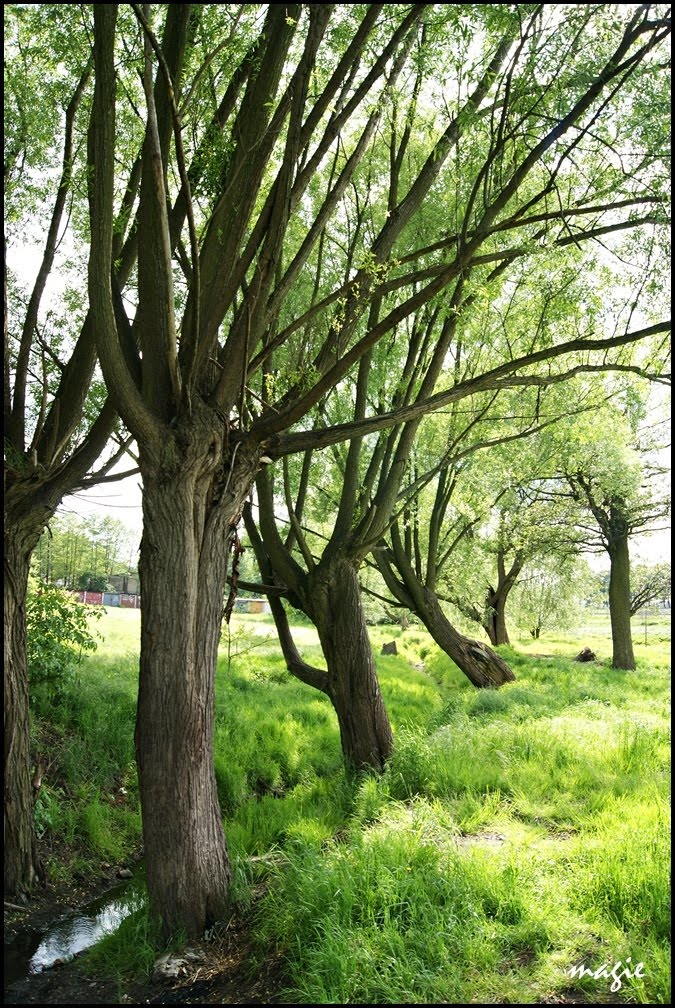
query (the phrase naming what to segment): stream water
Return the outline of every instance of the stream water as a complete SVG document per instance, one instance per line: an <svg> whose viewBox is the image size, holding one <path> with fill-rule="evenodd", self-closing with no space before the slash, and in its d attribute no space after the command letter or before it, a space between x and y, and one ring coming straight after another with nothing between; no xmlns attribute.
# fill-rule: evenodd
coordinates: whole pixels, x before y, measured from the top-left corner
<svg viewBox="0 0 675 1008"><path fill-rule="evenodd" d="M67 962L79 953L92 946L103 937L116 931L124 919L141 906L145 899L145 885L143 871L138 871L132 879L119 884L91 903L60 919L43 932L27 929L20 932L4 946L4 985L11 984L28 976L48 970L58 962Z"/></svg>

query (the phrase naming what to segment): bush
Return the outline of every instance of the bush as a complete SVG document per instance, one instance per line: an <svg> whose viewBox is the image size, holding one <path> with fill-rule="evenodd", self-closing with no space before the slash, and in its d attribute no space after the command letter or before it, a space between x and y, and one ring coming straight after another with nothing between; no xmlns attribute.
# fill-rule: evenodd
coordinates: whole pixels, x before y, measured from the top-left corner
<svg viewBox="0 0 675 1008"><path fill-rule="evenodd" d="M97 643L89 628L89 618L100 619L103 609L92 610L82 604L66 592L53 585L42 583L28 593L26 612L27 634L27 651L31 701L36 702L46 694L52 703L74 675L74 670L84 652L96 650Z"/></svg>

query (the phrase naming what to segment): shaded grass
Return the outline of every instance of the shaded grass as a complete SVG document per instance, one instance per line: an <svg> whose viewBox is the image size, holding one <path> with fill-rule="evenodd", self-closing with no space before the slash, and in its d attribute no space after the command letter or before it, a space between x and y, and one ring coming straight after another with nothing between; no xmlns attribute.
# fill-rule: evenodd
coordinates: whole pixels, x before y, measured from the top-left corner
<svg viewBox="0 0 675 1008"><path fill-rule="evenodd" d="M139 614L122 610L104 616L101 623L106 636L97 653L83 659L73 680L54 703L38 705L31 712L31 748L34 762L44 765L44 779L35 804L35 824L42 846L47 879L54 882L96 876L102 863L125 863L135 858L141 844L141 823L133 740L138 672Z"/></svg>

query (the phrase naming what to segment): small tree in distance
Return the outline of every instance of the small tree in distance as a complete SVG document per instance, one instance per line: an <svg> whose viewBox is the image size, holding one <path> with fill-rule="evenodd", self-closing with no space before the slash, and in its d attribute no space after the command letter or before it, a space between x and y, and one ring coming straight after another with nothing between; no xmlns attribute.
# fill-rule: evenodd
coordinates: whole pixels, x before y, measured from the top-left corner
<svg viewBox="0 0 675 1008"><path fill-rule="evenodd" d="M571 556L565 559L554 557L548 562L540 560L537 565L524 572L515 593L515 620L537 641L545 631L564 631L574 626L583 610L594 579L587 562L576 557Z"/></svg>
<svg viewBox="0 0 675 1008"><path fill-rule="evenodd" d="M663 563L651 564L641 563L633 566L631 576L631 593L630 612L633 617L640 609L653 603L662 603L670 599L671 589L671 563Z"/></svg>

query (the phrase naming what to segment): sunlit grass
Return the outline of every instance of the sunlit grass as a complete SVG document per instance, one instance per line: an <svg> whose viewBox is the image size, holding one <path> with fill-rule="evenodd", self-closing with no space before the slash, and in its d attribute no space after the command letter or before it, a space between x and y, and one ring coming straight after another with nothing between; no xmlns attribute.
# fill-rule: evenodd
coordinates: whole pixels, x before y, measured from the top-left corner
<svg viewBox="0 0 675 1008"><path fill-rule="evenodd" d="M644 978L625 978L619 998L638 1004L670 1003L669 891L670 659L664 626L640 649L635 673L611 670L608 627L597 617L575 634L512 640L512 647L499 649L518 679L496 691L476 691L419 626L371 628L373 654L395 737L395 753L384 775L350 774L343 769L337 720L329 699L292 678L285 669L270 617L234 615L229 641L223 639L216 681L215 770L227 839L234 866L234 898L251 916L261 956L270 949L283 956L292 986L282 998L288 1003L538 1003L576 995L601 1004L610 994L607 978L571 977L568 970L581 960L594 969L609 961L644 962ZM50 722L34 725L35 738L54 744L60 775L46 780L41 811L45 840L60 835L78 845L77 863L122 860L140 844L137 785L133 763L133 721L138 672L139 612L110 610L102 622L105 644L82 663L79 684ZM154 942L146 920L136 914L117 935L106 939L103 970L147 971ZM315 630L302 623L293 630L306 661L324 664ZM588 644L599 660L580 664L573 657ZM382 656L382 643L397 642L397 656Z"/></svg>

